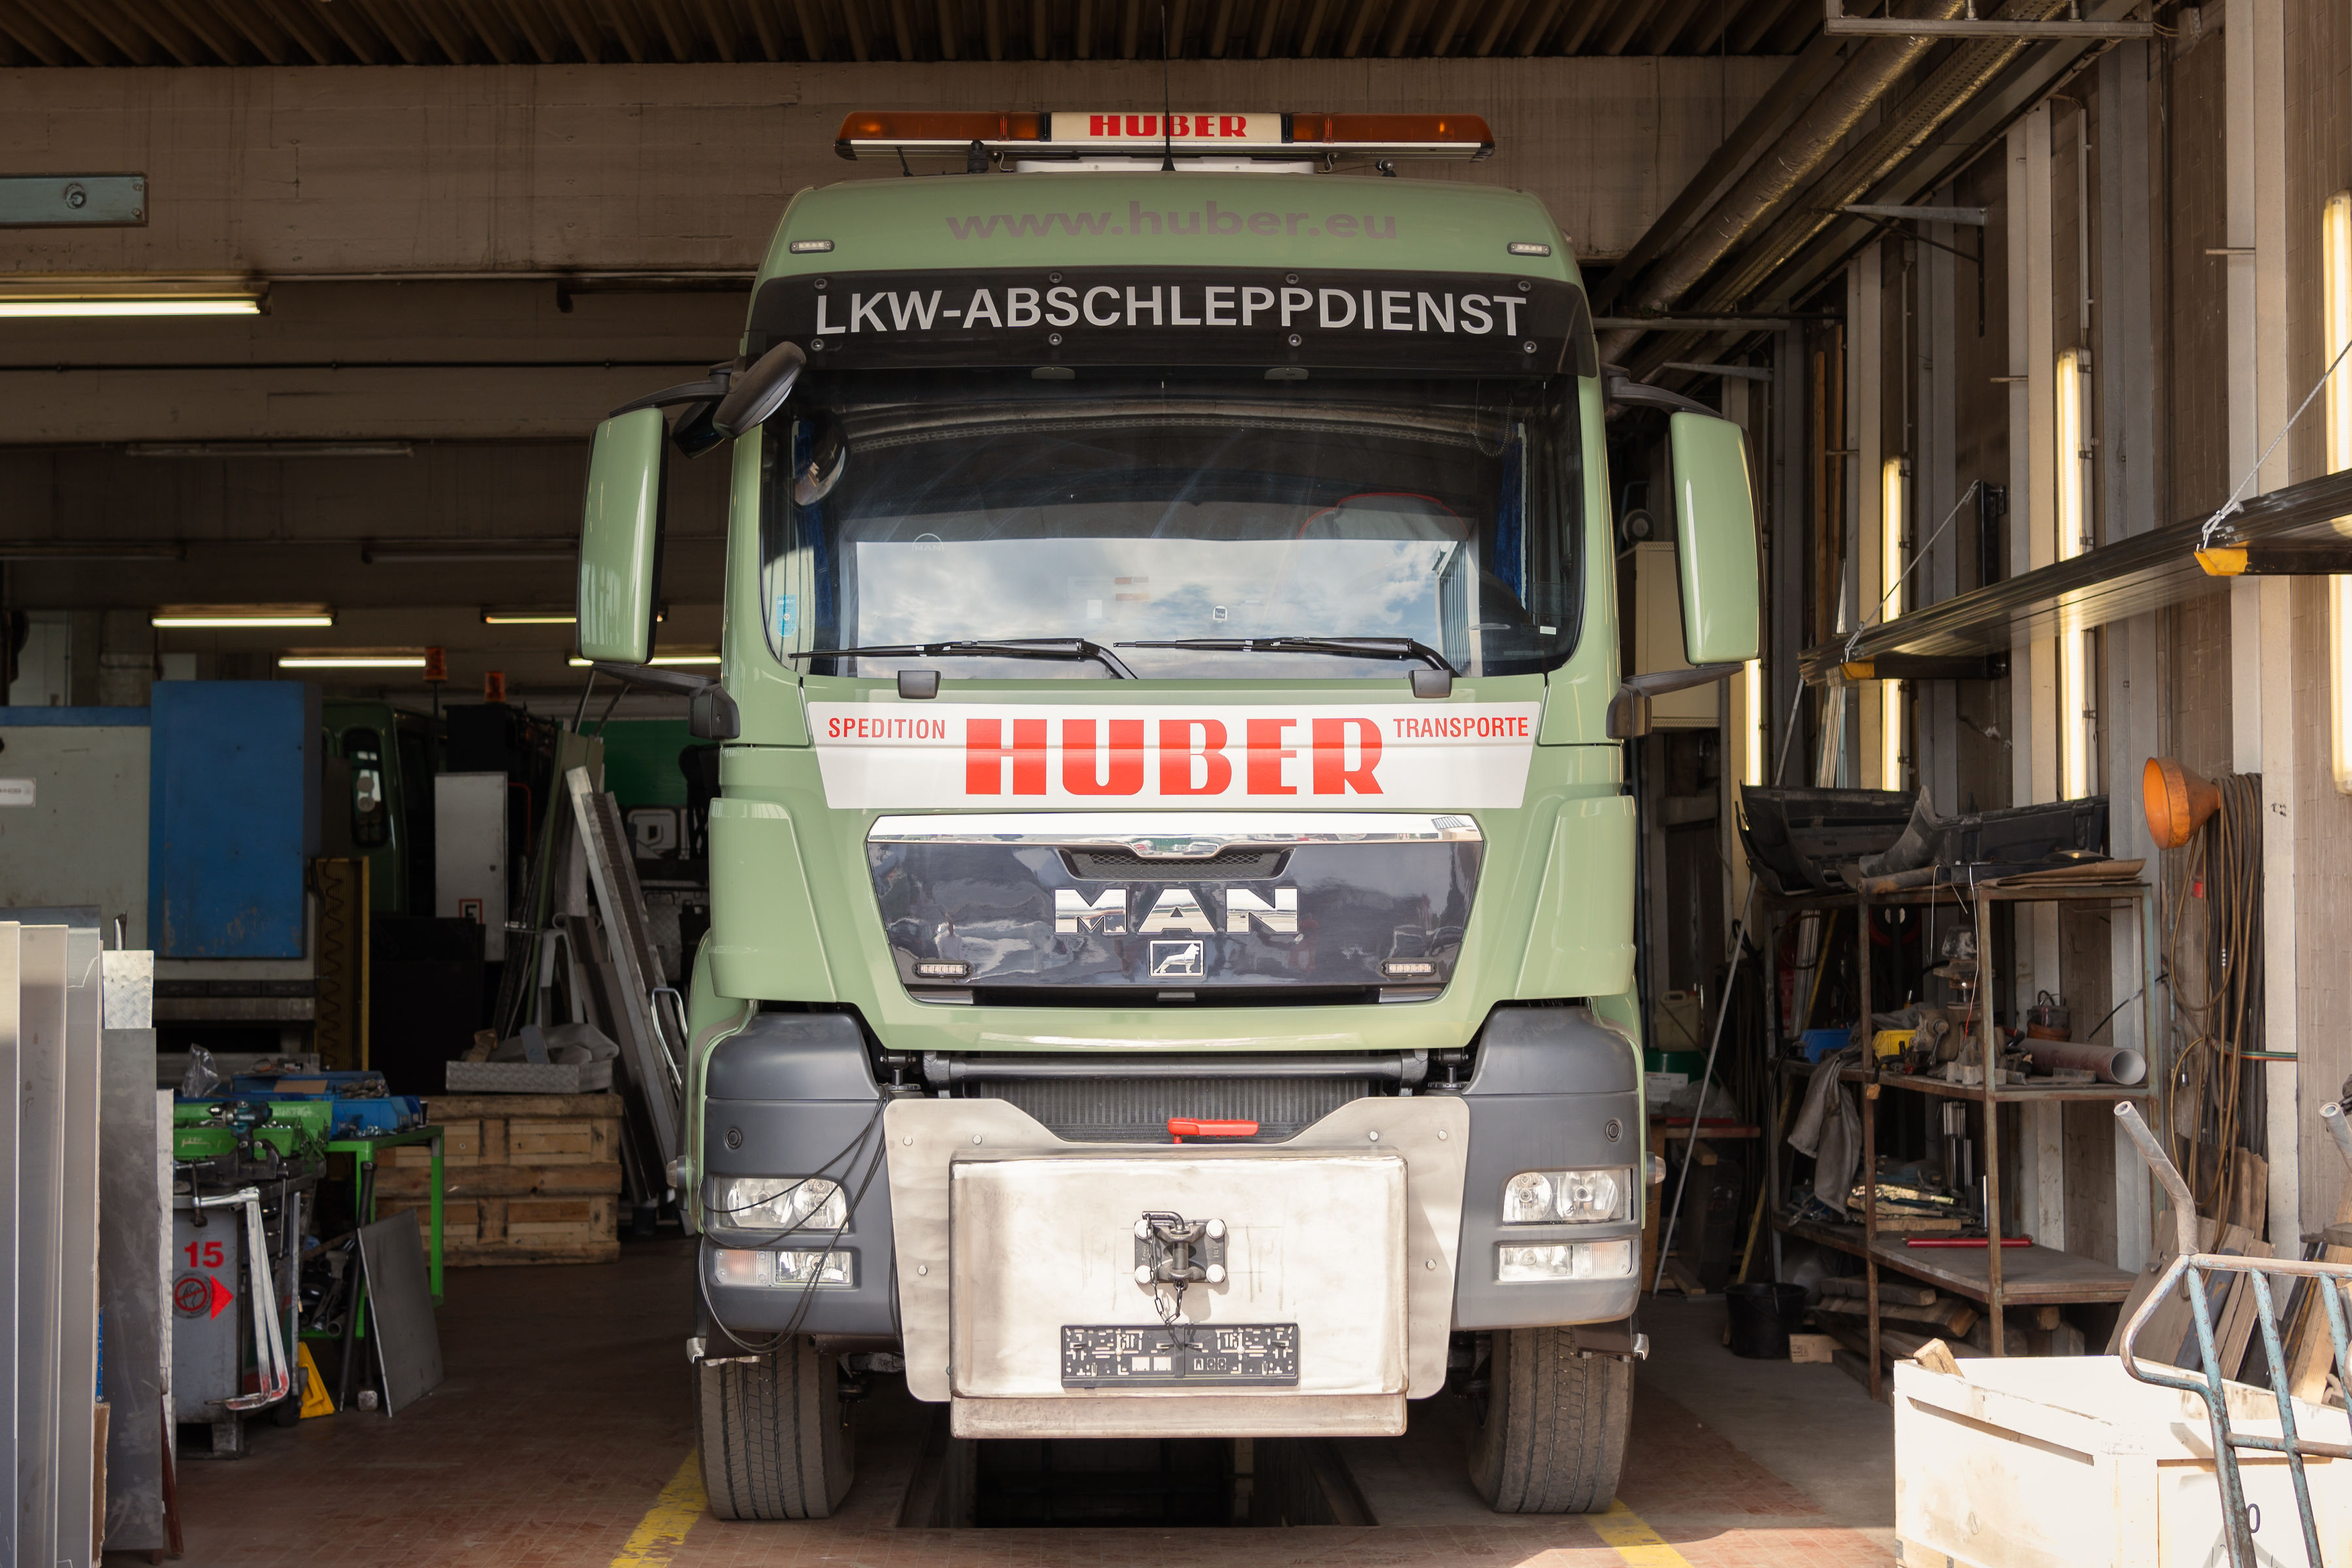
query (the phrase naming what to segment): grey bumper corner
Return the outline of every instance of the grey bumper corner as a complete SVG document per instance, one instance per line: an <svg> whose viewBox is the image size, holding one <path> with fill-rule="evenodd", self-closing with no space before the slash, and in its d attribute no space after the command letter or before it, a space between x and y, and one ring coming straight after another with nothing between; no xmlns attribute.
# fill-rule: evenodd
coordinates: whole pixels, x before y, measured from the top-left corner
<svg viewBox="0 0 2352 1568"><path fill-rule="evenodd" d="M1636 1353L1629 1323L1641 1289L1638 1276L1612 1279L1503 1283L1497 1278L1497 1248L1506 1242L1529 1244L1633 1238L1638 1268L1640 1221L1570 1226L1501 1225L1504 1184L1519 1171L1622 1165L1634 1169L1637 1194L1645 1171L1638 1056L1625 1035L1598 1019L1590 1008L1556 1005L1496 1007L1478 1038L1475 1071L1463 1096L1472 1116L1455 1289L1454 1328L1475 1330L1578 1324L1625 1326L1624 1355Z"/></svg>
<svg viewBox="0 0 2352 1568"><path fill-rule="evenodd" d="M896 1337L895 1266L888 1178L878 1112L885 1095L874 1079L862 1034L856 1019L845 1014L763 1013L712 1050L707 1072L703 1147L698 1152L698 1177L827 1175L839 1181L853 1199L847 1227L830 1247L851 1257L855 1281L848 1287L787 1288L723 1285L716 1276L717 1251L776 1244L775 1233L732 1229L722 1215L708 1212L696 1266L709 1311L728 1328L745 1334L770 1334L789 1328L802 1333ZM822 1245L828 1232L805 1238Z"/></svg>

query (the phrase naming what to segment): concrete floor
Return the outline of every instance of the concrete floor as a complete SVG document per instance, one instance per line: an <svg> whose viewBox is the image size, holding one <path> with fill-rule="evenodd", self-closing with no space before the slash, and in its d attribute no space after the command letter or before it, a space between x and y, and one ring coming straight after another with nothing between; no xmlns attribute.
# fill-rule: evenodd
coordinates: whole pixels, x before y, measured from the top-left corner
<svg viewBox="0 0 2352 1568"><path fill-rule="evenodd" d="M690 1246L670 1240L628 1245L616 1266L453 1270L440 1321L447 1382L397 1417L355 1413L255 1431L247 1459L184 1463L179 1475L189 1565L533 1565L816 1563L927 1565L1108 1563L1177 1548L1190 1563L1276 1568L1324 1563L1601 1565L1842 1568L1892 1561L1892 1417L1835 1368L1738 1361L1721 1347L1721 1301L1660 1300L1643 1314L1654 1348L1638 1383L1633 1439L1614 1517L1499 1518L1484 1509L1463 1477L1464 1413L1453 1399L1415 1405L1407 1436L1340 1445L1379 1525L1285 1530L898 1530L892 1527L926 1408L880 1392L859 1411L859 1478L841 1514L828 1521L756 1525L717 1521L698 1512L682 1342L689 1329Z"/></svg>

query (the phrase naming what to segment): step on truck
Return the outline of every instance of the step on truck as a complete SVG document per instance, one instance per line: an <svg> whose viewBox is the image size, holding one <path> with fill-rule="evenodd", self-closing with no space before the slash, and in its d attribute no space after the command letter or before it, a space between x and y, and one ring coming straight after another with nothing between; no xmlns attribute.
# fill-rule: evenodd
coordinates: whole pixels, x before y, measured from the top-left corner
<svg viewBox="0 0 2352 1568"><path fill-rule="evenodd" d="M1664 405L1688 681L1720 678L1757 654L1756 524L1741 433L1699 405L1603 376L1577 263L1538 201L1490 184L1387 177L1400 159L1485 157L1493 139L1475 116L1056 112L852 114L837 147L910 174L803 191L790 203L757 275L739 353L707 377L618 411L595 434L580 557L579 644L602 670L690 692L695 732L724 744L710 832L711 926L694 963L674 1192L699 1246L692 1375L710 1506L724 1518L823 1517L852 1484L848 1394L895 1370L964 1437L1383 1436L1447 1390L1474 1403L1470 1474L1498 1511L1596 1511L1612 1500L1629 1423L1645 1148L1633 968L1635 817L1622 752L1658 683L1621 678L1604 425L1612 397ZM719 675L653 668L667 464L673 451L731 462Z"/></svg>

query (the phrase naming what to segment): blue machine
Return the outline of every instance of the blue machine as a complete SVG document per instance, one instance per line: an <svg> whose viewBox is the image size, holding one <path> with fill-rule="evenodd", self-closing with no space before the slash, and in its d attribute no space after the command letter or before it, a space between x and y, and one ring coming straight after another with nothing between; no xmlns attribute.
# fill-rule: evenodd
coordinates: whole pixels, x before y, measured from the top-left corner
<svg viewBox="0 0 2352 1568"><path fill-rule="evenodd" d="M304 683L272 681L165 681L152 687L151 729L149 918L152 943L160 958L300 958L304 956L306 867L318 851L321 710L319 689Z"/></svg>

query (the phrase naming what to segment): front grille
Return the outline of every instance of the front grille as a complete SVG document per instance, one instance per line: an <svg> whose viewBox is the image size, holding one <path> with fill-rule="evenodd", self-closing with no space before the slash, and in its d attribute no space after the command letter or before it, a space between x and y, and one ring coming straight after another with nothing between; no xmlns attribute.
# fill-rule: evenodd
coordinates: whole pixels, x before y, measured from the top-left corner
<svg viewBox="0 0 2352 1568"><path fill-rule="evenodd" d="M1208 1142L1270 1142L1286 1139L1345 1104L1375 1092L1370 1079L1226 1079L983 1080L965 1085L967 1096L1001 1100L1015 1106L1067 1142L1167 1143L1166 1121L1172 1117L1253 1121L1261 1128L1255 1140L1213 1140Z"/></svg>
<svg viewBox="0 0 2352 1568"><path fill-rule="evenodd" d="M1192 858L1144 858L1124 850L1073 849L1064 851L1073 875L1081 879L1129 879L1141 878L1195 879L1236 880L1270 879L1280 875L1288 849L1226 851L1212 857Z"/></svg>

